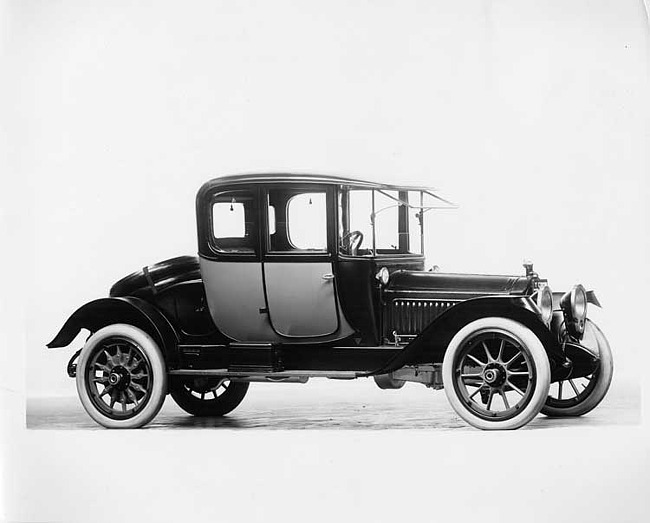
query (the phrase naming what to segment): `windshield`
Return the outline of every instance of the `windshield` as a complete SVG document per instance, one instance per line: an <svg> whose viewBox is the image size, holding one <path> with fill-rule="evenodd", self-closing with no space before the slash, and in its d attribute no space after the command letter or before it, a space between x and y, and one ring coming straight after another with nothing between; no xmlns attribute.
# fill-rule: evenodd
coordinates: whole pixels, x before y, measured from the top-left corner
<svg viewBox="0 0 650 523"><path fill-rule="evenodd" d="M430 195L423 191L377 190L347 188L339 192L339 248L341 253L353 256L365 256L407 254L423 254L424 214L427 210L426 205L433 205Z"/></svg>

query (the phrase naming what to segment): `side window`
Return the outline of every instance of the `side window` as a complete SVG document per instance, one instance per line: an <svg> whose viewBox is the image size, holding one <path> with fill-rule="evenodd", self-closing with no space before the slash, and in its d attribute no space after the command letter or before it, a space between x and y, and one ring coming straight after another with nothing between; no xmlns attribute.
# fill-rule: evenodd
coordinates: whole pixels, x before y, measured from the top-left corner
<svg viewBox="0 0 650 523"><path fill-rule="evenodd" d="M326 193L304 193L294 196L289 200L287 210L287 230L290 243L298 249L303 250L310 250L327 251Z"/></svg>
<svg viewBox="0 0 650 523"><path fill-rule="evenodd" d="M339 233L338 238L339 250L342 254L358 256L372 255L373 234L372 227L372 190L342 190L339 194Z"/></svg>
<svg viewBox="0 0 650 523"><path fill-rule="evenodd" d="M339 194L339 249L342 254L355 256L409 254L421 254L422 246L422 213L420 191L372 190L351 188L342 190ZM372 251L374 244L376 251Z"/></svg>
<svg viewBox="0 0 650 523"><path fill-rule="evenodd" d="M399 252L399 204L394 200L399 198L397 191L384 191L386 192L375 191L375 223L376 245L378 253L386 253Z"/></svg>
<svg viewBox="0 0 650 523"><path fill-rule="evenodd" d="M294 190L270 189L268 195L269 223L269 251L274 252L327 252L327 220L326 193L322 191L315 191L303 192Z"/></svg>
<svg viewBox="0 0 650 523"><path fill-rule="evenodd" d="M255 197L248 191L229 191L215 195L212 202L212 224L213 242L217 249L222 252L251 254L255 252L257 224L255 213Z"/></svg>

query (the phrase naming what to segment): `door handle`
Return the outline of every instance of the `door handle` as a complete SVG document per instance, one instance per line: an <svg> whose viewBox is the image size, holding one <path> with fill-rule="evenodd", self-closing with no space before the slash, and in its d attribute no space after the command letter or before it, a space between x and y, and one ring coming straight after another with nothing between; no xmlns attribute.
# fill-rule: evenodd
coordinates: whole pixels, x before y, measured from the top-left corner
<svg viewBox="0 0 650 523"><path fill-rule="evenodd" d="M327 273L322 275L322 279L327 281L332 280L334 279L334 275L331 273Z"/></svg>

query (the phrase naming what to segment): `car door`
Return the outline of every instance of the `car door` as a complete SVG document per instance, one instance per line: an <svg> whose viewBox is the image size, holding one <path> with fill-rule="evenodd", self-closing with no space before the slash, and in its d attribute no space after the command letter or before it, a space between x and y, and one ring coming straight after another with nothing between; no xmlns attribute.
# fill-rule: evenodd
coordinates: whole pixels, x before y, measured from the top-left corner
<svg viewBox="0 0 650 523"><path fill-rule="evenodd" d="M281 336L298 338L327 336L337 332L340 324L336 293L336 285L332 261L334 224L333 219L333 188L314 186L297 187L278 186L267 188L265 192L266 206L266 249L263 261L263 272L268 312L272 328Z"/></svg>
<svg viewBox="0 0 650 523"><path fill-rule="evenodd" d="M267 315L259 239L259 192L257 188L235 187L224 187L209 195L206 199L204 212L199 214L199 238L206 238L208 249L203 249L200 258L201 272L211 317L220 331L228 337L241 342L271 342L280 340L280 336L273 331Z"/></svg>

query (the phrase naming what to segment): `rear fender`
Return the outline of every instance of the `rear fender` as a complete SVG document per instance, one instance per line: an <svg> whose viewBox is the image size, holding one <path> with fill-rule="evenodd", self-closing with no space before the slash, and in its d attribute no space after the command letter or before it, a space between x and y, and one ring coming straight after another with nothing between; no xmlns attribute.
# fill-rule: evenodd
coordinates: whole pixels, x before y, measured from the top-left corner
<svg viewBox="0 0 650 523"><path fill-rule="evenodd" d="M168 367L173 368L179 364L178 335L165 316L155 307L142 299L133 297L119 297L115 298L104 298L92 301L82 306L72 314L52 341L47 344L48 348L66 347L74 340L83 328L88 329L92 333L108 325L118 323L126 323L139 328L148 333L161 348L164 354Z"/></svg>
<svg viewBox="0 0 650 523"><path fill-rule="evenodd" d="M525 296L501 296L497 297L480 297L464 301L448 309L442 314L436 318L399 354L383 368L371 374L382 374L394 371L404 366L422 363L441 363L448 345L455 334L463 327L474 320L490 316L508 318L519 322L532 330L538 337L547 351L552 370L565 361L562 350L553 334L539 318L539 312L533 301Z"/></svg>

